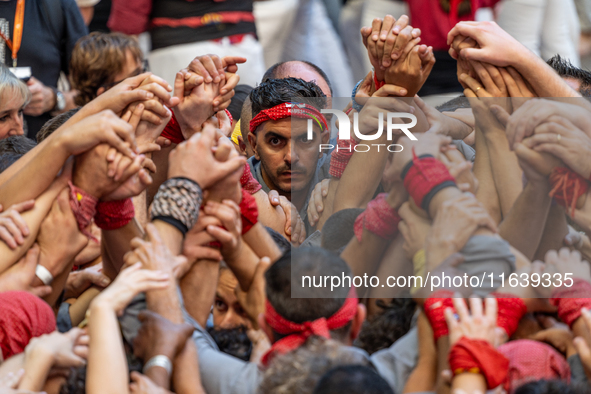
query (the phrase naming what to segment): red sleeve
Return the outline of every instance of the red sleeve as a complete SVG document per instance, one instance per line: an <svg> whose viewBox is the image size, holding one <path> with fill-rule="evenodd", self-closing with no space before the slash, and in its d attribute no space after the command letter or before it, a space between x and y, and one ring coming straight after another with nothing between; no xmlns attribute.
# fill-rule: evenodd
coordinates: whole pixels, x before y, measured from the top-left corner
<svg viewBox="0 0 591 394"><path fill-rule="evenodd" d="M114 31L130 35L140 34L146 31L147 32L152 5L152 0L112 0L111 12L108 23L108 27Z"/></svg>
<svg viewBox="0 0 591 394"><path fill-rule="evenodd" d="M478 8L492 8L496 6L496 4L500 2L500 0L480 0L480 7Z"/></svg>

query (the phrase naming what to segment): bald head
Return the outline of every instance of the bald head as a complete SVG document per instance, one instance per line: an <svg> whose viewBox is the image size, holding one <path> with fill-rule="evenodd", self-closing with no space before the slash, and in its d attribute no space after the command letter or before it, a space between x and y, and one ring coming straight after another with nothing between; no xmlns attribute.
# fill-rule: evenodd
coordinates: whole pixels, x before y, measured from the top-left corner
<svg viewBox="0 0 591 394"><path fill-rule="evenodd" d="M308 62L295 60L297 61L289 61L281 63L278 63L269 68L263 77L262 82L264 82L269 79L282 79L290 77L299 78L307 82L313 82L320 87L324 94L328 97L332 97L332 88L326 74L317 66Z"/></svg>

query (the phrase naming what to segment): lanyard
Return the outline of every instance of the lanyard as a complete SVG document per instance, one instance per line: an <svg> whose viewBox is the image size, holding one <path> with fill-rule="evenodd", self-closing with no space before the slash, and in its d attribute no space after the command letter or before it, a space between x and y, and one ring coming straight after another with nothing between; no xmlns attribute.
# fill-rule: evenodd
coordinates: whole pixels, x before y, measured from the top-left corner
<svg viewBox="0 0 591 394"><path fill-rule="evenodd" d="M17 55L21 45L24 22L25 0L18 0L17 3L14 21L13 36L13 40L8 39L1 31L0 36L6 43L12 53L13 67L17 67Z"/></svg>

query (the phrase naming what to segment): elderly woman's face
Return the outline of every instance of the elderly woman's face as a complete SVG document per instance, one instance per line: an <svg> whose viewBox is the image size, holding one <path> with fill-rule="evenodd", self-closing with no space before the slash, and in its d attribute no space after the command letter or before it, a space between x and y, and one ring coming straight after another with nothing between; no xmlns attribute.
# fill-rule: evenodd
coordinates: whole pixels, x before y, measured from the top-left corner
<svg viewBox="0 0 591 394"><path fill-rule="evenodd" d="M11 136L22 135L24 134L23 123L23 115L24 99L18 94L12 94L12 92L6 91L0 101L0 140Z"/></svg>

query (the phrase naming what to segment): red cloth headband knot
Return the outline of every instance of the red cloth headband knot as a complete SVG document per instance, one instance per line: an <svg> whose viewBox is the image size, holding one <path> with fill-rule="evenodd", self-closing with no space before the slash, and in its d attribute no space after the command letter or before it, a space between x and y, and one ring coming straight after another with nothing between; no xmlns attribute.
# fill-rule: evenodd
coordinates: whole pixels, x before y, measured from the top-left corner
<svg viewBox="0 0 591 394"><path fill-rule="evenodd" d="M255 132L258 126L267 121L272 120L278 120L293 116L298 118L311 119L315 120L323 131L328 129L327 121L323 114L319 110L312 106L302 103L283 103L271 108L263 110L256 115L250 122L250 132Z"/></svg>
<svg viewBox="0 0 591 394"><path fill-rule="evenodd" d="M277 312L268 300L265 302L265 319L267 323L273 330L279 334L287 336L275 342L269 350L261 359L263 365L266 367L273 357L278 354L285 354L298 348L304 344L309 337L315 335L330 339L330 331L344 327L354 318L357 312L358 301L357 294L354 287L351 287L348 297L338 311L328 318L323 317L315 320L301 323L295 323L286 319Z"/></svg>

